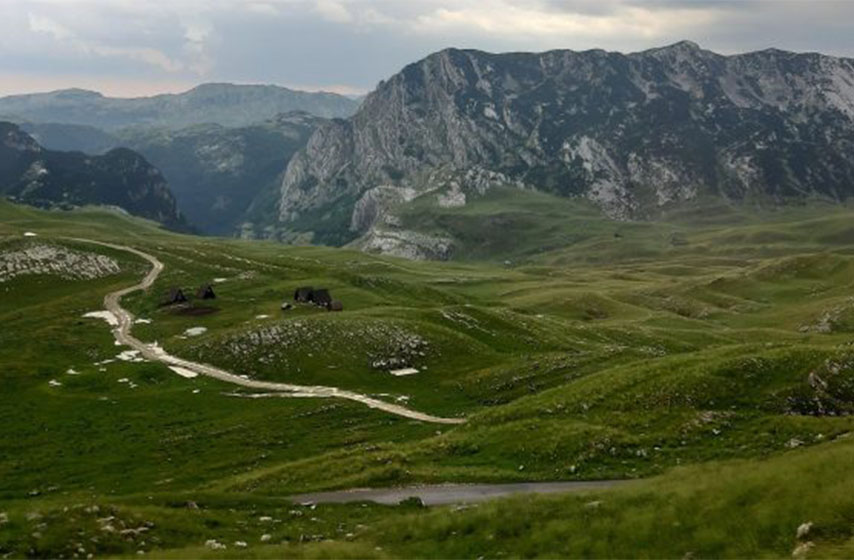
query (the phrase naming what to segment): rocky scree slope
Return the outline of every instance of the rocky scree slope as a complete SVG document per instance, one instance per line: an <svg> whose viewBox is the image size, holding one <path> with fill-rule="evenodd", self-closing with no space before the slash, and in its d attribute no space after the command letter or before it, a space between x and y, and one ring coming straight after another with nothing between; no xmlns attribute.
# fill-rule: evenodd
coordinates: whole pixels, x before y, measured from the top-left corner
<svg viewBox="0 0 854 560"><path fill-rule="evenodd" d="M812 53L798 54L773 49L726 57L683 42L629 55L598 50L495 54L471 50L446 49L411 65L378 86L350 119L333 121L319 128L289 164L281 188L278 213L281 226L327 244L343 244L359 237L372 248L411 256L428 255L444 240L429 239L426 251L406 245L424 243L399 227L393 208L432 191L439 206L459 206L495 185L508 185L592 200L615 219L654 217L662 208L706 195L775 205L791 198L818 197L842 201L854 192L854 161L848 156L854 146L854 61Z"/></svg>
<svg viewBox="0 0 854 560"><path fill-rule="evenodd" d="M79 152L63 152L46 150L14 124L0 121L0 194L20 202L43 207L70 207L79 205L96 204L118 206L130 213L155 220L174 228L186 228L186 222L177 209L175 200L165 180L158 170L137 153L125 148L118 148L100 156L89 156Z"/></svg>

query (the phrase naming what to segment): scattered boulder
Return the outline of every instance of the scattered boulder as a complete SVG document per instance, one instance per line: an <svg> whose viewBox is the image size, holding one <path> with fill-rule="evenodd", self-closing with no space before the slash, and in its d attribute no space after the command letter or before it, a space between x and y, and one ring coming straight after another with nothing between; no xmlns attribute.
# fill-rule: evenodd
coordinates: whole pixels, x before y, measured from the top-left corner
<svg viewBox="0 0 854 560"><path fill-rule="evenodd" d="M813 522L806 522L797 527L796 534L796 538L799 540L803 540L807 536L808 536L813 526Z"/></svg>
<svg viewBox="0 0 854 560"><path fill-rule="evenodd" d="M223 550L227 548L227 545L220 543L214 539L210 539L205 542L205 547L212 550Z"/></svg>
<svg viewBox="0 0 854 560"><path fill-rule="evenodd" d="M801 558L805 558L810 550L815 546L813 542L807 541L808 542L801 543L796 546L792 553L792 557L797 559Z"/></svg>

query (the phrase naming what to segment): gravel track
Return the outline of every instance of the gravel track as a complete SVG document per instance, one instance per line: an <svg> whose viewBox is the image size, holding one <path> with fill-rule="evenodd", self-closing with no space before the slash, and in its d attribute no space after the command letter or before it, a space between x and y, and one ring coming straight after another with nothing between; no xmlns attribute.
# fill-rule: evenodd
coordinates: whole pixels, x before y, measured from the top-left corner
<svg viewBox="0 0 854 560"><path fill-rule="evenodd" d="M210 365L194 362L171 355L155 344L144 343L130 334L134 319L132 314L121 306L121 298L129 293L150 288L164 268L163 263L151 255L130 247L80 238L68 238L76 241L94 244L131 253L140 257L151 263L152 268L138 284L107 294L104 299L105 309L114 314L118 321L118 325L112 329L115 339L121 344L139 351L143 358L171 366L175 366L229 383L248 388L275 392L277 396L328 398L338 398L358 402L372 408L410 419L439 424L460 424L465 422L465 418L451 418L439 417L373 398L363 394L328 386L309 386L252 380Z"/></svg>

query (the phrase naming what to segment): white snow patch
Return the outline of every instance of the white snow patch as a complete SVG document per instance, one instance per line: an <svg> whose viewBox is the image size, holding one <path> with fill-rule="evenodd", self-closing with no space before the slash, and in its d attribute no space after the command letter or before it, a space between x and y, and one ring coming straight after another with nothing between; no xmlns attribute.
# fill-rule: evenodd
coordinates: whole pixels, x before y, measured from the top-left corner
<svg viewBox="0 0 854 560"><path fill-rule="evenodd" d="M184 331L184 335L189 336L198 336L203 334L209 330L205 327L199 327L193 327L189 328Z"/></svg>
<svg viewBox="0 0 854 560"><path fill-rule="evenodd" d="M103 310L101 311L97 311L89 312L83 315L84 318L96 318L105 320L110 326L118 326L119 322L116 316L110 311Z"/></svg>
<svg viewBox="0 0 854 560"><path fill-rule="evenodd" d="M259 319L266 319L270 317L269 315L265 314L260 314L262 315L258 315L254 318Z"/></svg>
<svg viewBox="0 0 854 560"><path fill-rule="evenodd" d="M139 356L140 352L137 350L127 350L120 353L116 356L117 359L128 362L141 362L145 360Z"/></svg>
<svg viewBox="0 0 854 560"><path fill-rule="evenodd" d="M158 357L164 357L168 355L166 351L156 341L149 345L149 349Z"/></svg>
<svg viewBox="0 0 854 560"><path fill-rule="evenodd" d="M134 321L134 324L148 324L152 323L152 319L138 318Z"/></svg>
<svg viewBox="0 0 854 560"><path fill-rule="evenodd" d="M50 380L48 383L49 385L53 387L57 387L62 386L62 383L56 380Z"/></svg>
<svg viewBox="0 0 854 560"><path fill-rule="evenodd" d="M22 235L25 237L36 237L37 235L36 233L32 232L26 232Z"/></svg>
<svg viewBox="0 0 854 560"><path fill-rule="evenodd" d="M66 374L73 375L79 375L79 372L77 371L72 367L73 368L69 368L66 372Z"/></svg>
<svg viewBox="0 0 854 560"><path fill-rule="evenodd" d="M227 279L226 278L218 277L219 278L214 278L213 281L215 283L222 283L227 281Z"/></svg>
<svg viewBox="0 0 854 560"><path fill-rule="evenodd" d="M395 376L406 376L416 374L420 371L415 368L401 368L399 369L392 370L388 372Z"/></svg>
<svg viewBox="0 0 854 560"><path fill-rule="evenodd" d="M182 367L176 366L168 366L170 369L179 375L186 378L194 378L198 376L196 372Z"/></svg>

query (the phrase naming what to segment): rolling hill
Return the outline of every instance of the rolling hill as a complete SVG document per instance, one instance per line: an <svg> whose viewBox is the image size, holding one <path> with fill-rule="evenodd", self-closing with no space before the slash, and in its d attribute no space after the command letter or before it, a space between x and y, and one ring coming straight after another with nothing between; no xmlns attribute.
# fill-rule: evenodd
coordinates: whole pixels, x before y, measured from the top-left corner
<svg viewBox="0 0 854 560"><path fill-rule="evenodd" d="M7 397L0 402L0 552L14 556L130 555L236 557L686 556L850 555L854 514L849 501L852 411L852 210L844 205L789 206L757 212L727 207L671 215L662 221L618 223L593 212L576 216L577 241L506 263L408 261L347 250L185 236L159 229L155 223L99 208L53 213L0 201L0 373ZM116 346L108 323L83 315L103 308L103 295L138 283L152 265L132 253L70 237L130 246L157 257L165 266L149 291L127 293L121 303L134 315L133 335L172 354L268 382L339 387L427 413L467 420L461 425L431 425L337 398L248 398L257 391L201 375L189 378ZM521 496L474 506L442 506L290 503L288 495L312 490L421 483L633 479L629 485L562 496ZM325 286L344 302L345 311L334 314L308 306L280 310L300 285ZM163 307L163 296L176 285L192 296L187 304ZM196 286L212 283L216 300L193 299ZM405 365L419 372L397 377L389 370Z"/></svg>

